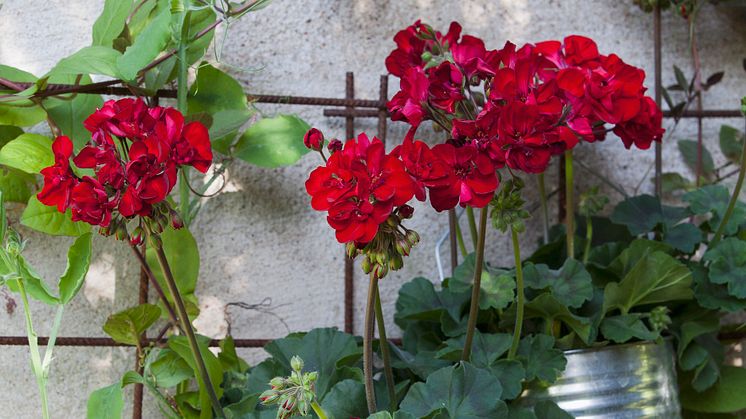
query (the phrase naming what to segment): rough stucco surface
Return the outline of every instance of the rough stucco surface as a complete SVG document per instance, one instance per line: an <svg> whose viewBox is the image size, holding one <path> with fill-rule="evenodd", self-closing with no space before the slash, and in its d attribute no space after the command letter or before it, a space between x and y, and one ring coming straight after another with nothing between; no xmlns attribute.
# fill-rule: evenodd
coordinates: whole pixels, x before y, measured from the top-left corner
<svg viewBox="0 0 746 419"><path fill-rule="evenodd" d="M420 18L442 29L452 20L460 20L466 32L484 38L488 46L499 47L508 39L520 43L562 37L573 32L596 38L602 51L619 53L627 62L647 69L652 84L653 57L652 16L642 13L630 0L576 1L541 0L388 1L276 0L271 6L232 25L221 51L225 67L254 93L343 97L345 71L355 71L357 97L377 99L379 75L385 72L383 61L393 44L391 39L397 30ZM221 338L228 331L222 308L229 302L259 303L269 297L271 313L233 309L232 335L252 339L284 336L290 330L305 330L318 326L343 326L342 247L336 243L322 215L311 210L302 185L309 171L319 162L309 154L294 167L278 170L263 169L240 163L232 170L227 191L206 202L192 229L202 253L201 277L197 290L203 312L196 324L202 334ZM63 57L90 43L90 28L103 6L103 0L7 0L0 10L0 62L42 75ZM101 327L108 315L136 303L138 267L124 245L97 237L94 242L94 261L83 290L65 313L61 336L104 336ZM50 384L50 401L55 417L76 418L84 416L88 393L113 382L134 365L133 351L125 348L65 348L57 348ZM705 76L724 69L725 80L705 96L705 108L734 108L745 89L741 61L746 55L746 30L741 20L724 10L707 6L701 20L701 52ZM25 347L0 347L0 418L31 418L39 416L37 392ZM417 275L437 280L433 245L447 226L446 217L418 204L413 226L424 238L401 271L391 274L381 285L385 313L391 322L399 285ZM615 137L606 142L578 149L578 158L632 191L653 159L653 152L626 151ZM64 268L64 252L71 239L52 238L21 229L29 240L27 255L45 278L57 278ZM664 14L664 81L672 81L671 64L689 68L686 26L681 19ZM295 112L330 135L344 136L342 120L323 118L320 107L260 106L265 115ZM487 259L498 264L511 264L509 238L491 232ZM0 311L0 335L25 335L21 309L12 314ZM361 271L356 270L356 332L361 330L365 282ZM53 311L37 303L33 308L37 328L42 336L47 334ZM664 145L665 170L684 170L674 142ZM523 239L523 252L531 252L539 236L539 219L535 217ZM705 121L705 138L712 151L717 149L717 130L722 120ZM696 138L696 125L689 121L680 126L674 138ZM599 183L597 179L578 169L578 191ZM401 138L406 128L400 124L389 124L389 145ZM265 356L260 348L240 351L251 363ZM356 130L376 132L375 120L358 120ZM528 179L528 201L536 202L532 179ZM146 417L159 416L149 402ZM554 185L556 169L551 170L547 181ZM640 190L649 191L652 185L647 179ZM621 199L619 193L609 192L613 202ZM435 134L424 132L434 142Z"/></svg>

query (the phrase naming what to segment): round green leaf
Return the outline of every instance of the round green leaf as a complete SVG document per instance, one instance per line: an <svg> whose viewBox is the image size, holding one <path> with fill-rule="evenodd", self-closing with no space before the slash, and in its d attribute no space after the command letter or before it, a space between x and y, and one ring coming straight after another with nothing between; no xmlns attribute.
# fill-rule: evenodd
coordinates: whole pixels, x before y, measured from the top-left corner
<svg viewBox="0 0 746 419"><path fill-rule="evenodd" d="M0 149L0 164L17 169L30 174L37 174L44 168L54 164L54 156L51 147L52 141L47 137L36 134L24 133L9 142Z"/></svg>
<svg viewBox="0 0 746 419"><path fill-rule="evenodd" d="M152 304L141 304L141 305L127 309L118 313L110 315L102 329L117 342L130 345L136 345L139 341L141 334L156 321L158 320L161 314L161 309Z"/></svg>
<svg viewBox="0 0 746 419"><path fill-rule="evenodd" d="M250 127L240 138L235 147L235 154L238 158L261 167L274 168L293 164L309 151L303 144L303 136L310 127L306 122L295 116L289 115L281 115L276 117L263 119Z"/></svg>
<svg viewBox="0 0 746 419"><path fill-rule="evenodd" d="M124 405L123 394L120 381L109 386L94 391L89 397L87 407L87 419L121 419Z"/></svg>
<svg viewBox="0 0 746 419"><path fill-rule="evenodd" d="M71 214L69 210L65 213L60 213L56 207L47 206L38 201L37 196L32 196L29 200L27 206L23 212L20 219L21 223L30 228L50 235L79 236L90 231L91 228L89 224L82 222L73 222L71 218Z"/></svg>

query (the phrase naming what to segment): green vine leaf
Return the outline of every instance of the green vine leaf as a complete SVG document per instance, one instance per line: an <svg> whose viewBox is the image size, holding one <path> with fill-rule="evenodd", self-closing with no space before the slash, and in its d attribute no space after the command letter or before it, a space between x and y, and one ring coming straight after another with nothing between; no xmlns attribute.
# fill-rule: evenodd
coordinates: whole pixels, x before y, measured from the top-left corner
<svg viewBox="0 0 746 419"><path fill-rule="evenodd" d="M41 170L54 164L54 156L51 149L52 142L50 138L37 134L25 133L20 135L3 146L0 150L0 164L31 174L38 174Z"/></svg>
<svg viewBox="0 0 746 419"><path fill-rule="evenodd" d="M102 329L117 342L134 346L139 344L140 335L159 319L161 315L161 309L157 306L150 304L142 304L111 315L110 314Z"/></svg>
<svg viewBox="0 0 746 419"><path fill-rule="evenodd" d="M124 28L132 5L132 0L106 0L104 4L104 9L93 25L92 33L93 45L111 47L113 40L117 38Z"/></svg>
<svg viewBox="0 0 746 419"><path fill-rule="evenodd" d="M678 146L685 162L690 169L696 172L697 170L698 143L694 140L678 140ZM709 176L714 174L715 168L713 159L710 153L704 145L702 145L702 175Z"/></svg>
<svg viewBox="0 0 746 419"><path fill-rule="evenodd" d="M235 157L261 167L272 168L291 165L295 163L309 151L303 144L303 137L310 127L306 122L293 115L281 115L276 117L263 119L252 125L239 139L235 147Z"/></svg>
<svg viewBox="0 0 746 419"><path fill-rule="evenodd" d="M85 47L73 54L59 61L55 66L48 74L51 75L67 75L90 74L104 75L116 78L119 78L119 70L116 63L122 56L119 52L109 47L97 46Z"/></svg>
<svg viewBox="0 0 746 419"><path fill-rule="evenodd" d="M87 405L87 419L121 419L124 406L123 393L120 381L108 386L97 390L90 394Z"/></svg>
<svg viewBox="0 0 746 419"><path fill-rule="evenodd" d="M116 57L116 67L118 72L124 80L134 80L140 70L146 66L162 52L171 38L171 13L169 8L164 8L143 30L121 56Z"/></svg>
<svg viewBox="0 0 746 419"><path fill-rule="evenodd" d="M741 159L741 154L743 147L743 143L745 139L744 133L734 127L727 125L722 125L719 134L719 143L721 151L726 158L730 161L738 164Z"/></svg>
<svg viewBox="0 0 746 419"><path fill-rule="evenodd" d="M179 290L187 305L187 310L190 317L196 317L199 313L195 292L197 281L199 276L200 262L199 250L196 241L190 231L185 227L174 229L169 226L161 235L163 250ZM146 249L146 259L153 272L154 276L165 292L168 300L173 303L173 298L170 294L157 258L155 249L151 246Z"/></svg>
<svg viewBox="0 0 746 419"><path fill-rule="evenodd" d="M92 233L87 233L78 237L68 251L67 258L67 266L65 271L61 277L58 285L60 297L59 297L61 304L67 304L77 295L85 280L90 265L91 257L91 249Z"/></svg>
<svg viewBox="0 0 746 419"><path fill-rule="evenodd" d="M77 236L90 232L91 228L89 224L82 222L73 222L71 218L71 214L70 210L64 213L59 212L56 207L47 206L38 201L37 196L32 196L29 200L27 205L21 216L20 222L27 227L50 235Z"/></svg>

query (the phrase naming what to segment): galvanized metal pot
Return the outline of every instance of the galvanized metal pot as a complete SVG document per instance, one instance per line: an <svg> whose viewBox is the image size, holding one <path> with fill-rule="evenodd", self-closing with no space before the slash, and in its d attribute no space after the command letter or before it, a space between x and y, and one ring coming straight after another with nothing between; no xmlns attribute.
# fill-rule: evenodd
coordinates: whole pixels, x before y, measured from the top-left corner
<svg viewBox="0 0 746 419"><path fill-rule="evenodd" d="M563 409L577 418L589 419L604 418L681 418L681 409L678 397L675 363L675 354L670 340L661 344L649 343L640 343L610 346L597 349L572 350L566 352L567 366L562 376L549 387L528 389L522 398L522 403L530 405L542 400L550 399L554 401Z"/></svg>

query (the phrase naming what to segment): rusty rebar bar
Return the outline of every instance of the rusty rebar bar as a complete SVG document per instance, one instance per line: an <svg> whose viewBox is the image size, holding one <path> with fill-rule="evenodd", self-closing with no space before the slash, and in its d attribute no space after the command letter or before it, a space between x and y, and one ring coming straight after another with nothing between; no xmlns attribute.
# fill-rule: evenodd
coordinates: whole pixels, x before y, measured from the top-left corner
<svg viewBox="0 0 746 419"><path fill-rule="evenodd" d="M387 126L388 112L386 107L381 107L378 111L378 136L385 145L386 143ZM388 99L388 75L381 75L379 85L379 101L385 103Z"/></svg>
<svg viewBox="0 0 746 419"><path fill-rule="evenodd" d="M345 252L344 261L344 329L346 333L354 334L354 261ZM351 102L354 101L354 74L351 72L347 72L346 76L345 99ZM354 115L346 116L345 127L345 140L354 138ZM353 110L354 106L350 105L345 109Z"/></svg>

